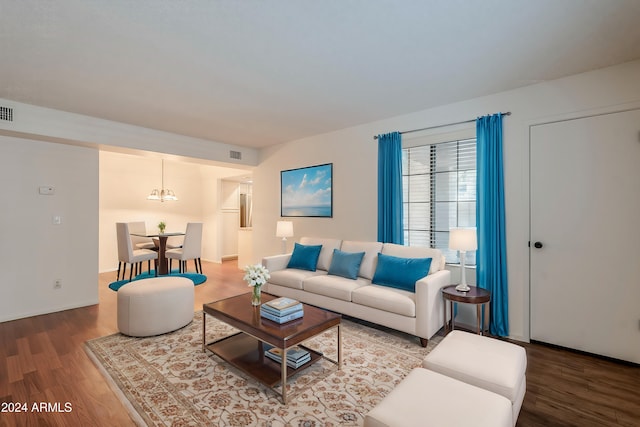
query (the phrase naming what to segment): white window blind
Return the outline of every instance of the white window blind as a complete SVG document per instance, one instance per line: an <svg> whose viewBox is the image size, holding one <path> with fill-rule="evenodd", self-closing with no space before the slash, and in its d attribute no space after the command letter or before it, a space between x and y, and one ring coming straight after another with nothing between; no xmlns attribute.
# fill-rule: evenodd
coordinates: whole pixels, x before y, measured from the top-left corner
<svg viewBox="0 0 640 427"><path fill-rule="evenodd" d="M442 250L448 263L459 263L458 252L448 249L449 229L456 227L476 227L476 138L446 142L403 149L403 183L404 233L405 245L432 247ZM466 265L476 265L475 250L467 254Z"/></svg>

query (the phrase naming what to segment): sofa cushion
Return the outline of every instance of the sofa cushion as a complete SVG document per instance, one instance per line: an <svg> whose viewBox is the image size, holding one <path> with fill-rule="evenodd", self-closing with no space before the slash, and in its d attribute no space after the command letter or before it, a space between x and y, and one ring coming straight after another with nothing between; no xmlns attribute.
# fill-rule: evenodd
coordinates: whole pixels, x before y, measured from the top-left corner
<svg viewBox="0 0 640 427"><path fill-rule="evenodd" d="M274 271L270 272L270 276L269 283L295 289L303 290L303 281L311 277L319 275L326 275L326 271L318 270L314 272L306 270L295 269L287 268L288 269Z"/></svg>
<svg viewBox="0 0 640 427"><path fill-rule="evenodd" d="M352 302L358 304L409 317L415 317L415 294L411 292L401 290L377 285L361 286L352 291L351 298Z"/></svg>
<svg viewBox="0 0 640 427"><path fill-rule="evenodd" d="M445 268L445 258L439 249L413 246L407 246L389 243L384 243L381 253L397 257L408 258L432 258L432 260L429 273L432 274Z"/></svg>
<svg viewBox="0 0 640 427"><path fill-rule="evenodd" d="M415 292L415 282L428 275L432 259L430 258L403 258L386 255L379 253L376 271L372 280L372 283L391 287L413 292Z"/></svg>
<svg viewBox="0 0 640 427"><path fill-rule="evenodd" d="M347 241L342 242L341 250L347 252L365 252L360 268L359 276L371 280L375 272L377 257L378 253L381 252L383 245L381 242L348 241Z"/></svg>
<svg viewBox="0 0 640 427"><path fill-rule="evenodd" d="M299 242L304 245L323 245L318 260L317 268L323 270L328 271L331 263L331 259L333 254L333 249L340 249L341 244L341 240L337 239L326 238L306 237L302 237Z"/></svg>
<svg viewBox="0 0 640 427"><path fill-rule="evenodd" d="M304 245L297 243L295 243L293 252L286 268L302 269L303 270L316 271L318 260L322 246L320 245Z"/></svg>
<svg viewBox="0 0 640 427"><path fill-rule="evenodd" d="M328 275L324 275L320 276L315 276L304 280L303 285L304 291L350 302L352 298L352 291L361 287L369 285L370 283L367 279L359 278L354 280L345 278L340 276Z"/></svg>
<svg viewBox="0 0 640 427"><path fill-rule="evenodd" d="M356 252L352 253L348 252L344 252L338 249L334 249L331 264L328 273L330 275L335 275L350 279L355 279L358 275L365 252Z"/></svg>

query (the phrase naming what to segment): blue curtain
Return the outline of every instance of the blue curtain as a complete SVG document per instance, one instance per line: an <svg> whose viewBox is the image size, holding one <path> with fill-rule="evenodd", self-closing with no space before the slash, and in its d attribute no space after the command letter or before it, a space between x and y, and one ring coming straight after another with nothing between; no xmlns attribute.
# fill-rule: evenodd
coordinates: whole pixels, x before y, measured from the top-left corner
<svg viewBox="0 0 640 427"><path fill-rule="evenodd" d="M490 327L491 334L498 336L508 336L509 332L508 309L508 290L504 193L503 159L502 148L502 114L496 114L489 116L479 117L476 122L477 138L477 199L476 210L478 241L476 281L479 287L485 288L491 292L490 312L491 316Z"/></svg>
<svg viewBox="0 0 640 427"><path fill-rule="evenodd" d="M401 136L399 132L393 132L388 134L378 135L378 242L389 243L404 244L403 223L403 199L402 176L402 151Z"/></svg>

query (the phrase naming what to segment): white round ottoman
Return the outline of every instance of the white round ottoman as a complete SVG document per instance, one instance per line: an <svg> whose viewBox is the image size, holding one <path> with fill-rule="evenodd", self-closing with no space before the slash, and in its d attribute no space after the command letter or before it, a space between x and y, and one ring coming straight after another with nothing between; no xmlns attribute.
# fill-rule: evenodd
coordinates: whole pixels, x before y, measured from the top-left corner
<svg viewBox="0 0 640 427"><path fill-rule="evenodd" d="M183 277L158 277L134 281L122 286L117 292L117 321L119 331L125 335L141 337L163 334L184 327L192 321L194 314L194 285L191 280Z"/></svg>

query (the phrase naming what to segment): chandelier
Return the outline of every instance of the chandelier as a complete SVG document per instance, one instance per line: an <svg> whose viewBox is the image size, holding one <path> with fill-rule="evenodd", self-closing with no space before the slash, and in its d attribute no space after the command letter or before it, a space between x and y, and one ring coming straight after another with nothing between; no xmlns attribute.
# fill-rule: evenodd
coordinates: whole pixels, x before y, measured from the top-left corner
<svg viewBox="0 0 640 427"><path fill-rule="evenodd" d="M151 192L147 198L149 200L158 200L162 202L167 201L174 201L178 200L178 199L174 192L169 189L165 189L164 184L164 159L162 159L161 186L161 190L155 189Z"/></svg>

